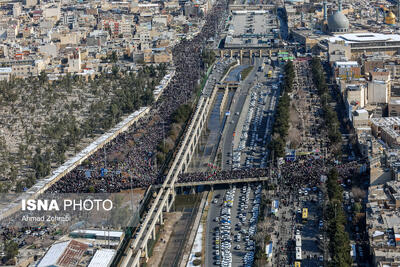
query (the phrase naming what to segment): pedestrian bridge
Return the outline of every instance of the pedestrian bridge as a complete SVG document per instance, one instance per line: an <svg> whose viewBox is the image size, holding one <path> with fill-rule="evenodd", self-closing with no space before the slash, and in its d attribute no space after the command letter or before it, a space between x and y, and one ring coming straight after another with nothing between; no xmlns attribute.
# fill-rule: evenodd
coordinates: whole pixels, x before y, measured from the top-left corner
<svg viewBox="0 0 400 267"><path fill-rule="evenodd" d="M213 185L230 184L247 183L262 182L267 181L270 179L267 177L258 177L256 178L250 178L236 179L216 180L198 181L178 183L175 183L174 188L180 187L189 187L205 185ZM157 186L154 187L157 188Z"/></svg>

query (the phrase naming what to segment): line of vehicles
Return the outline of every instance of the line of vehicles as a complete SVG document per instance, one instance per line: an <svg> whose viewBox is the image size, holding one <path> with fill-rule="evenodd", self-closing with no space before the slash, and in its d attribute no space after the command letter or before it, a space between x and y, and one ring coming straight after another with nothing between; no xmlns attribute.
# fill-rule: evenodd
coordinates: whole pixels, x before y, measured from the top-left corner
<svg viewBox="0 0 400 267"><path fill-rule="evenodd" d="M213 248L214 250L214 258L215 260L214 265L228 267L232 267L232 256L231 249L232 245L231 232L231 210L233 203L236 189L235 187L227 191L224 200L223 206L220 213L220 217L214 219L219 222L219 227L216 227L214 235L215 244ZM218 203L218 199L216 202L214 199L214 203Z"/></svg>
<svg viewBox="0 0 400 267"><path fill-rule="evenodd" d="M220 215L214 219L220 225L214 229L214 236L213 253L214 265L228 267L233 266L237 266L238 261L242 261L244 266L251 267L254 261L255 241L251 238L257 233L257 224L261 199L261 194L262 186L257 184L253 196L251 193L252 189L251 186L243 186L240 190L239 202L234 206L235 194L238 190L235 186L227 191L221 206ZM218 199L214 199L213 203L218 205ZM237 212L235 213L234 209L237 205ZM231 255L234 248L235 254ZM233 264L233 258L235 261Z"/></svg>

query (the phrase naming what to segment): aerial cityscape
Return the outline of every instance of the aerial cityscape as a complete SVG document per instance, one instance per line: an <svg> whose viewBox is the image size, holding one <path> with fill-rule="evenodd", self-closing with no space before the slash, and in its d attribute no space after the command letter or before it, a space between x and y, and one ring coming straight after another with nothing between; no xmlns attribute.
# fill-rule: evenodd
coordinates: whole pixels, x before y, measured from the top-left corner
<svg viewBox="0 0 400 267"><path fill-rule="evenodd" d="M2 0L0 7L0 266L37 267L146 267L213 267L302 267L400 267L400 0L176 0L165 1L123 0Z"/></svg>

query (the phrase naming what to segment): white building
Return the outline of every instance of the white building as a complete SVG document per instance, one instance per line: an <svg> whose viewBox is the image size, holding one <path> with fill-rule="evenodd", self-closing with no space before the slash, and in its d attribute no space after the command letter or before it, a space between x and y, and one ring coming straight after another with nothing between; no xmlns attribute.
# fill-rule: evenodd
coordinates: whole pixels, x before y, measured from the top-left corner
<svg viewBox="0 0 400 267"><path fill-rule="evenodd" d="M368 81L368 89L367 100L368 104L385 104L389 102L390 96L389 83L388 81L372 80L373 81Z"/></svg>
<svg viewBox="0 0 400 267"><path fill-rule="evenodd" d="M95 254L89 264L88 267L107 267L111 266L113 260L116 254L116 251L113 249L99 249L101 250L97 250Z"/></svg>

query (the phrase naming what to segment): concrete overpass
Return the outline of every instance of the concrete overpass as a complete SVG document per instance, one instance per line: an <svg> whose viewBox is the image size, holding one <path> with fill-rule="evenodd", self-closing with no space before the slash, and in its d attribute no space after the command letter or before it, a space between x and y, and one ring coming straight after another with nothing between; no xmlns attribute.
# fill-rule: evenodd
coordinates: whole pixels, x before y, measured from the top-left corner
<svg viewBox="0 0 400 267"><path fill-rule="evenodd" d="M204 185L210 185L229 184L248 183L259 182L263 182L269 180L269 178L267 177L259 177L255 178L251 178L237 179L217 180L213 180L203 181L176 183L175 185L176 189L178 187L188 187Z"/></svg>
<svg viewBox="0 0 400 267"><path fill-rule="evenodd" d="M172 205L175 199L175 185L179 174L186 171L192 157L195 152L195 148L200 138L201 133L206 123L209 113L212 108L218 88L215 86L211 95L201 95L195 111L179 145L178 150L166 177L147 213L144 220L140 226L140 230L136 233L135 238L131 241L130 245L125 252L125 256L122 260L119 266L123 267L128 266L140 267L141 258L146 263L148 259L148 250L147 245L150 238L155 240L156 236L155 226L163 224L163 212L169 212ZM221 80L225 80L227 75L234 66L232 66Z"/></svg>
<svg viewBox="0 0 400 267"><path fill-rule="evenodd" d="M233 5L229 5L229 12L235 11L237 10L244 11L242 10L250 11L269 10L273 10L275 13L276 11L276 5L267 4L267 5L260 4L258 5L251 5L235 4L231 4Z"/></svg>
<svg viewBox="0 0 400 267"><path fill-rule="evenodd" d="M272 48L266 47L234 47L230 48L226 48L218 49L215 54L219 55L222 59L224 57L237 58L241 60L244 58L261 57L259 58L264 57L271 56L272 51L271 53Z"/></svg>

